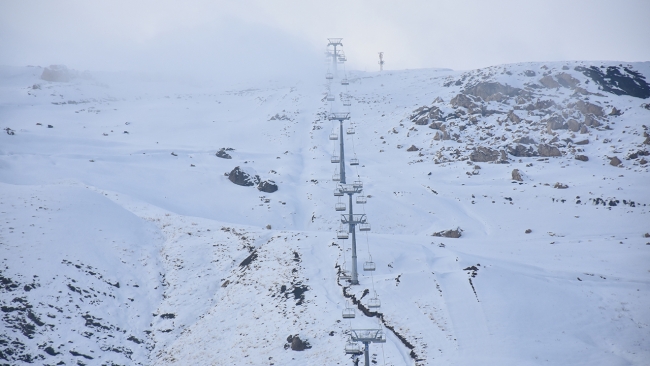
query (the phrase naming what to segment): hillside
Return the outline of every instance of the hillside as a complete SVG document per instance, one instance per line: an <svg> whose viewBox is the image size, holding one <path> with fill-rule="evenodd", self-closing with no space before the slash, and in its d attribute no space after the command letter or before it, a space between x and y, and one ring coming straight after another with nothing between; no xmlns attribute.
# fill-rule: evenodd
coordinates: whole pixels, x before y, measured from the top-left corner
<svg viewBox="0 0 650 366"><path fill-rule="evenodd" d="M1 301L0 364L91 365L351 365L354 357L344 352L350 328L383 328L387 343L370 345L373 361L380 365L498 364L503 365L643 365L650 356L650 229L649 208L650 63L592 62L504 64L468 72L439 69L341 73L330 83L320 74L312 80L281 80L220 88L134 78L126 75L74 73L64 81L43 81L43 67L0 67L0 205ZM333 194L338 142L327 137L339 127L328 115L349 110L355 134L345 136L346 158L358 157L360 166L347 166L348 181L361 180L368 204L354 206L355 212L366 214L373 230L358 234L359 261L374 260L376 272L360 271L359 286L351 286L339 276L350 264L350 240L337 240L340 217ZM228 175L237 167L262 181L273 181L279 189L271 193L232 183ZM297 335L312 347L293 352L290 338ZM378 314L368 310L368 300L375 292L382 301ZM353 302L356 318L342 320L341 311ZM444 231L458 229L460 238L445 237ZM341 103L349 93L350 107ZM339 84L346 75L350 86Z"/></svg>

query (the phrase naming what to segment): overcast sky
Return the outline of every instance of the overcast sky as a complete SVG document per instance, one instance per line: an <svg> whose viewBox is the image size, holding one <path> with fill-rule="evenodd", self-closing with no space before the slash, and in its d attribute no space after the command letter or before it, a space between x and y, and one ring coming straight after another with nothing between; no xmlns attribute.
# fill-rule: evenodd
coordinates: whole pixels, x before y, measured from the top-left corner
<svg viewBox="0 0 650 366"><path fill-rule="evenodd" d="M529 61L596 60L650 61L650 0L399 0L324 0L146 1L62 1L0 0L0 64L15 66L61 64L80 70L143 70L151 72L209 72L235 78L244 75L273 77L284 73L307 74L323 68L323 55L328 37L342 37L349 68L377 71L378 51L385 52L386 69L441 67L457 69L470 69L505 63Z"/></svg>

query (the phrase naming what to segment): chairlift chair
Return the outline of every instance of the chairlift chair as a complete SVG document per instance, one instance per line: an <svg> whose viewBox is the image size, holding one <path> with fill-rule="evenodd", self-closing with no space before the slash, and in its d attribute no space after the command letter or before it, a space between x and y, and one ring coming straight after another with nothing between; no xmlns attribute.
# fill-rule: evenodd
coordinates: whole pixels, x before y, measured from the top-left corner
<svg viewBox="0 0 650 366"><path fill-rule="evenodd" d="M352 277L351 276L349 273L350 272L342 271L341 270L341 274L339 276L340 279L345 280L351 280Z"/></svg>
<svg viewBox="0 0 650 366"><path fill-rule="evenodd" d="M341 85L349 85L349 82L347 78L345 78L341 80Z"/></svg>
<svg viewBox="0 0 650 366"><path fill-rule="evenodd" d="M334 101L335 99L334 95L330 94L328 94L326 100L329 101Z"/></svg>
<svg viewBox="0 0 650 366"><path fill-rule="evenodd" d="M338 140L338 134L336 133L331 133L329 136L329 140Z"/></svg>
<svg viewBox="0 0 650 366"><path fill-rule="evenodd" d="M336 197L340 197L344 195L341 191L341 190L337 188L337 189L334 190L334 196ZM358 197L357 198L358 200Z"/></svg>
<svg viewBox="0 0 650 366"><path fill-rule="evenodd" d="M349 232L344 230L345 229L340 229L342 230L337 231L337 239L348 239L349 237Z"/></svg>
<svg viewBox="0 0 650 366"><path fill-rule="evenodd" d="M381 303L379 299L375 293L375 297L369 299L368 302L368 308L372 308L376 309L381 307Z"/></svg>
<svg viewBox="0 0 650 366"><path fill-rule="evenodd" d="M359 160L357 158L354 158L350 159L350 165L353 166L358 166L359 164Z"/></svg>
<svg viewBox="0 0 650 366"><path fill-rule="evenodd" d="M351 103L350 99L345 99L347 100L343 100L343 105L346 106L351 106Z"/></svg>
<svg viewBox="0 0 650 366"><path fill-rule="evenodd" d="M340 157L337 155L332 155L331 159L331 163L340 163Z"/></svg>
<svg viewBox="0 0 650 366"><path fill-rule="evenodd" d="M340 174L336 173L337 174L333 174L332 179L333 181L337 182L341 180Z"/></svg>
<svg viewBox="0 0 650 366"><path fill-rule="evenodd" d="M348 319L355 318L355 313L354 308L353 308L349 306L349 302L346 301L346 305L342 312L342 316L344 319Z"/></svg>
<svg viewBox="0 0 650 366"><path fill-rule="evenodd" d="M354 180L353 187L358 188L363 188L363 182L359 180L355 181Z"/></svg>
<svg viewBox="0 0 650 366"><path fill-rule="evenodd" d="M359 225L358 223L359 229L359 231L370 231L370 224L368 223L360 223Z"/></svg>
<svg viewBox="0 0 650 366"><path fill-rule="evenodd" d="M335 204L335 210L338 211L345 211L346 209L346 204L341 202Z"/></svg>
<svg viewBox="0 0 650 366"><path fill-rule="evenodd" d="M345 353L348 354L362 354L361 346L357 343L354 343L350 341L347 343L346 344L345 349Z"/></svg>
<svg viewBox="0 0 650 366"><path fill-rule="evenodd" d="M326 73L326 79L331 80L333 79L333 74L331 73Z"/></svg>
<svg viewBox="0 0 650 366"><path fill-rule="evenodd" d="M376 266L374 262L371 260L365 262L364 263L363 267L364 271L374 271L376 270Z"/></svg>
<svg viewBox="0 0 650 366"><path fill-rule="evenodd" d="M358 195L357 197L356 195L356 203L359 204L366 204L367 200L366 196L362 195Z"/></svg>
<svg viewBox="0 0 650 366"><path fill-rule="evenodd" d="M348 129L347 127L346 133L349 135L355 134L355 130L354 127L349 127Z"/></svg>

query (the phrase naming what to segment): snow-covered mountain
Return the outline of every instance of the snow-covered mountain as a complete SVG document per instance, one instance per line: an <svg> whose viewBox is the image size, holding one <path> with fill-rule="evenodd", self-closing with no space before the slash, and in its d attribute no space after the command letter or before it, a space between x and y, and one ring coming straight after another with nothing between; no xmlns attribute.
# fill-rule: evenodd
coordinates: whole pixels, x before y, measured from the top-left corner
<svg viewBox="0 0 650 366"><path fill-rule="evenodd" d="M441 69L340 73L333 79L271 81L222 88L146 80L124 75L91 75L60 68L0 67L0 205L1 301L0 364L90 365L350 365L356 356L344 352L350 329L377 328L384 330L387 343L370 345L372 363L382 365L541 365L644 365L650 357L650 196L649 187L650 63L593 62L515 63L464 72ZM358 157L360 166L347 166L348 181L361 180L368 204L354 206L355 212L366 214L373 230L357 233L359 262L375 261L376 272L360 272L360 286L350 286L339 274L350 267L350 240L337 240L341 212L334 211L337 165L329 162L338 152L338 142L328 138L339 126L327 118L331 112L350 112L353 134L344 134L347 159ZM246 174L250 186L233 184L235 167ZM279 187L271 193L256 189L261 180ZM341 318L346 305L355 308L355 319ZM382 300L379 310L367 306L374 293ZM296 336L307 343L304 351L294 351Z"/></svg>

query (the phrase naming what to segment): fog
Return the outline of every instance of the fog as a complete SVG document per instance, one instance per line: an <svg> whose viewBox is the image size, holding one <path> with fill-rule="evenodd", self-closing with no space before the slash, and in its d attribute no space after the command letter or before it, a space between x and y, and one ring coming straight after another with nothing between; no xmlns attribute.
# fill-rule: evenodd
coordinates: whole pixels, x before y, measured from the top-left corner
<svg viewBox="0 0 650 366"><path fill-rule="evenodd" d="M63 64L78 70L140 72L150 74L231 81L292 76L300 78L322 72L325 64L323 56L328 37L342 37L349 68L377 71L377 52L384 51L387 69L438 67L458 69L472 69L496 64L532 61L597 60L646 61L650 58L647 36L650 32L650 23L646 18L650 11L650 0L604 0L540 1L488 0L346 1L269 1L253 0L231 1L44 1L0 1L0 64L13 66Z"/></svg>

